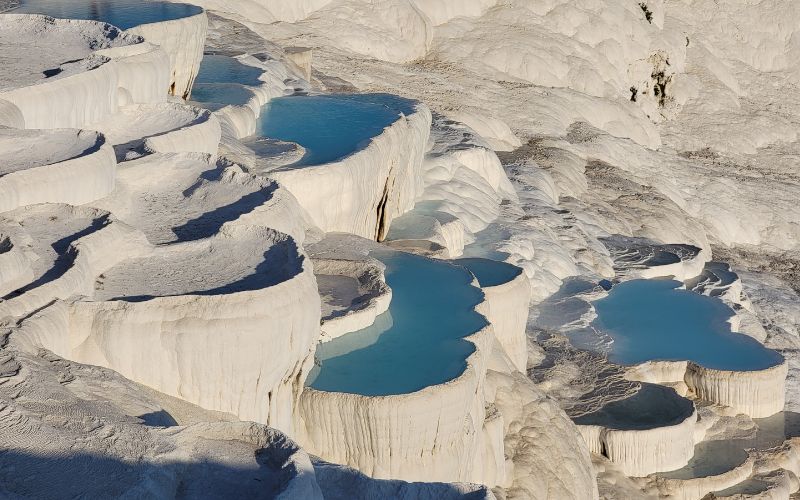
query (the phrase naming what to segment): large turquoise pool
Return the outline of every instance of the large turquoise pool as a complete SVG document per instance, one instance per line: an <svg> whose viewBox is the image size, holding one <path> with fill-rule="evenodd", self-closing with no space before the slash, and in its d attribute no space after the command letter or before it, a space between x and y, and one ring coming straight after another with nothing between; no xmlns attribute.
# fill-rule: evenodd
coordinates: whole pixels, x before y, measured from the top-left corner
<svg viewBox="0 0 800 500"><path fill-rule="evenodd" d="M294 166L306 166L323 164L343 158L366 146L370 140L399 118L401 114L407 115L413 112L415 102L388 94L338 94L314 96L292 96L273 99L264 106L258 123L257 134L262 136L300 144L307 152Z"/></svg>
<svg viewBox="0 0 800 500"><path fill-rule="evenodd" d="M463 338L485 327L487 320L473 309L483 298L482 292L471 284L473 277L462 267L410 254L395 252L374 254L386 265L385 277L393 293L389 311L379 316L372 326L319 345L316 356L319 364L312 371L306 383L315 389L375 396L409 393L456 378L465 370L467 357L474 352L474 345Z"/></svg>
<svg viewBox="0 0 800 500"><path fill-rule="evenodd" d="M22 0L21 5L9 13L42 14L57 18L70 19L82 19L100 21L113 25L124 30L140 25L179 19L202 13L202 8L192 5L167 2L135 0Z"/></svg>
<svg viewBox="0 0 800 500"><path fill-rule="evenodd" d="M598 316L593 323L594 328L607 334L612 341L608 355L611 361L628 365L651 360L690 360L708 368L743 371L764 369L779 364L783 358L776 352L768 349L750 337L732 332L727 321L733 314L732 310L719 300L679 288L682 283L672 280L634 280L615 285L606 297L593 302Z"/></svg>

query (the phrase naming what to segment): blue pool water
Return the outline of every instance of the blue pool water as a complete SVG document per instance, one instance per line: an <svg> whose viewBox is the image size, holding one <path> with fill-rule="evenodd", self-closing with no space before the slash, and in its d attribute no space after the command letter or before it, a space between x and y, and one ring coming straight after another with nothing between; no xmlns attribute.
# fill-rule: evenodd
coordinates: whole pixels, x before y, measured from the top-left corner
<svg viewBox="0 0 800 500"><path fill-rule="evenodd" d="M21 5L9 13L42 14L57 18L94 20L109 23L123 30L141 25L183 18L202 13L202 8L191 5L166 2L135 0L22 0Z"/></svg>
<svg viewBox="0 0 800 500"><path fill-rule="evenodd" d="M615 285L607 297L593 302L598 315L593 323L594 327L608 334L613 340L609 355L611 361L627 365L652 360L690 360L708 368L743 371L764 369L780 363L783 358L776 352L768 349L750 337L732 332L727 321L734 312L719 300L677 288L681 283L673 280L634 280Z"/></svg>
<svg viewBox="0 0 800 500"><path fill-rule="evenodd" d="M339 94L318 96L292 96L273 99L262 110L257 130L258 135L300 144L307 152L294 166L318 165L340 159L364 147L370 139L378 135L388 126L399 118L400 114L410 114L413 110L413 101L386 94Z"/></svg>
<svg viewBox="0 0 800 500"><path fill-rule="evenodd" d="M246 87L236 84L195 84L192 89L190 99L193 101L201 103L216 103L226 105L244 105L254 96L253 92Z"/></svg>
<svg viewBox="0 0 800 500"><path fill-rule="evenodd" d="M263 83L259 78L264 71L256 67L244 64L235 58L219 55L205 54L202 59L200 67L195 82L199 84L229 84L233 83L243 85L256 86Z"/></svg>
<svg viewBox="0 0 800 500"><path fill-rule="evenodd" d="M488 287L497 286L509 282L518 276L522 271L522 269L509 263L481 258L462 258L454 261L455 263L468 269L477 279L481 287Z"/></svg>
<svg viewBox="0 0 800 500"><path fill-rule="evenodd" d="M393 293L389 311L379 316L372 326L343 336L318 346L316 356L321 365L312 370L306 384L318 390L351 393L372 396L410 393L431 385L439 384L458 377L466 368L466 359L474 350L474 345L462 338L477 331L487 324L485 318L472 309L482 300L482 292L471 284L472 276L461 267L410 254L387 252L372 254L386 265L386 279Z"/></svg>

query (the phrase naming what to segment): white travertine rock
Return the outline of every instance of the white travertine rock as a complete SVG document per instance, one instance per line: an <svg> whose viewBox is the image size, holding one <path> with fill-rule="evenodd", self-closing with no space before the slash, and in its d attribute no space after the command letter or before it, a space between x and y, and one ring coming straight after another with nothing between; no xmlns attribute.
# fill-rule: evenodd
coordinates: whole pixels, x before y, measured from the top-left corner
<svg viewBox="0 0 800 500"><path fill-rule="evenodd" d="M706 263L711 260L711 253L708 249L702 248L694 257L686 259L682 259L678 262L664 265L654 266L636 270L631 272L629 276L643 279L648 279L673 276L672 277L679 281L685 281L700 275Z"/></svg>
<svg viewBox="0 0 800 500"><path fill-rule="evenodd" d="M0 100L0 126L16 128L24 128L24 118L20 110L13 104L4 100Z"/></svg>
<svg viewBox="0 0 800 500"><path fill-rule="evenodd" d="M47 237L64 238L56 232L48 235L47 220L53 218L50 222L59 223L59 219L75 218L86 221L85 225L77 226L86 234L71 242L65 250L69 266L54 278L43 282L21 294L0 302L0 318L19 318L40 309L56 300L65 300L75 296L90 296L97 276L123 259L140 255L147 244L143 236L132 228L109 217L107 212L90 208L45 204L21 208L15 212L3 214L13 220L39 223L37 238L31 238L31 243L40 245L47 244ZM50 262L41 254L34 259L46 261L45 266L54 266L59 262L55 255ZM41 346L65 356L65 352L45 345ZM46 275L50 268L40 269L40 274Z"/></svg>
<svg viewBox="0 0 800 500"><path fill-rule="evenodd" d="M391 289L386 285L383 270L383 265L374 260L352 260L319 258L313 260L314 268L321 294L325 300L322 288L326 279L334 281L334 289L330 291L335 298L341 298L342 291L336 288L336 281L351 280L356 283L358 296L354 298L350 306L342 311L331 310L327 315L323 314L320 337L320 342L327 342L348 333L354 332L372 325L377 317L388 310L392 295Z"/></svg>
<svg viewBox="0 0 800 500"><path fill-rule="evenodd" d="M785 401L785 384L788 368L788 364L784 361L777 366L759 371L735 371L715 370L702 367L694 363L688 363L684 380L689 388L698 398L730 407L737 411L744 413L754 418L761 418L770 416L784 409Z"/></svg>
<svg viewBox="0 0 800 500"><path fill-rule="evenodd" d="M654 472L675 470L686 465L692 457L694 453L697 412L695 411L680 423L672 425L640 430L624 430L609 428L597 425L578 425L578 429L592 452L603 455L619 466L627 476L645 476Z"/></svg>
<svg viewBox="0 0 800 500"><path fill-rule="evenodd" d="M589 450L575 425L554 400L542 393L523 373L489 370L486 378L487 398L501 413L504 427L506 467L509 474L506 479L505 490L509 498L530 498L536 500L547 500L554 498L597 499L598 493L595 471L592 466Z"/></svg>
<svg viewBox="0 0 800 500"><path fill-rule="evenodd" d="M298 255L292 239L269 230L232 227L216 238L155 248L141 258L124 262L105 273L95 300L74 302L70 309L70 358L115 369L125 376L170 395L177 396L206 408L233 413L243 419L265 423L292 433L294 401L312 361L313 348L319 332L319 300L312 271L305 257ZM234 250L240 253L237 262L244 274L227 276L234 268L210 277L215 260ZM156 278L170 268L172 278L136 284L134 277L143 273ZM173 281L175 273L184 273L182 279L195 275L194 282ZM154 358L159 369L152 369Z"/></svg>
<svg viewBox="0 0 800 500"><path fill-rule="evenodd" d="M732 487L749 478L754 473L754 459L749 457L744 463L728 471L719 474L688 479L658 478L657 491L663 495L682 500L692 500L705 497L709 492L720 491ZM724 498L715 495L715 498Z"/></svg>
<svg viewBox="0 0 800 500"><path fill-rule="evenodd" d="M304 20L297 23L298 27L305 27L316 35L325 39L326 44L359 54L394 63L407 63L424 57L430 48L432 36L432 28L429 19L407 0L370 0L366 9L363 0L341 0L330 3Z"/></svg>
<svg viewBox="0 0 800 500"><path fill-rule="evenodd" d="M432 146L426 155L422 168L422 191L418 194L414 209L396 220L395 228L389 232L389 244L397 248L411 247L419 250L426 242L434 248L429 253L448 258L461 256L465 246L475 240L474 235L496 220L499 214L502 200L516 200L517 196L498 158L485 141L466 125L437 115L434 119L431 138Z"/></svg>
<svg viewBox="0 0 800 500"><path fill-rule="evenodd" d="M74 21L56 20L55 24L70 23L84 30L91 30L98 26L112 30L109 36L115 36L124 42L98 43L93 46L94 53L87 58L94 68L90 71L77 72L70 70L31 85L5 89L0 93L2 99L16 106L23 118L25 128L56 128L79 127L101 120L114 113L120 104L158 102L165 100L163 85L167 84L169 76L169 61L165 52L156 46L146 42L140 37L125 33L120 34L107 25L88 21ZM8 17L32 23L54 21L50 18L33 15L16 15Z"/></svg>
<svg viewBox="0 0 800 500"><path fill-rule="evenodd" d="M169 56L170 67L168 87L161 90L185 99L189 96L193 82L199 70L208 26L208 20L204 11L192 16L154 23L140 25L126 31L142 36L146 40L161 47Z"/></svg>
<svg viewBox="0 0 800 500"><path fill-rule="evenodd" d="M523 145L520 140L511 130L505 122L493 117L471 112L465 109L445 113L449 118L466 125L487 142L490 147L496 151L511 151Z"/></svg>
<svg viewBox="0 0 800 500"><path fill-rule="evenodd" d="M91 127L102 131L110 143L118 146L125 145L130 150L141 149L141 153L177 153L192 152L205 153L215 157L218 150L221 134L220 123L210 111L192 106L175 103L158 103L126 106L119 108L118 112L97 123L92 124Z"/></svg>
<svg viewBox="0 0 800 500"><path fill-rule="evenodd" d="M656 23L644 22L643 12L636 3L622 4L616 2L596 1L578 5L573 2L558 1L542 3L510 2L501 8L491 9L477 20L460 16L437 28L432 50L440 59L457 61L480 73L510 80L524 81L547 87L567 87L589 95L612 97L630 101L631 88L636 88L638 97L635 101L654 119L659 116L658 95L654 95L658 73L675 74L683 71L686 51L684 38L674 31L659 29ZM493 44L483 43L491 37Z"/></svg>
<svg viewBox="0 0 800 500"><path fill-rule="evenodd" d="M429 18L434 26L440 25L456 17L477 17L490 8L497 4L499 0L460 0L456 1L450 0L411 0L412 4Z"/></svg>
<svg viewBox="0 0 800 500"><path fill-rule="evenodd" d="M527 367L528 355L526 330L531 294L531 286L526 274L520 270L519 274L509 282L494 286L486 286L480 287L484 293L484 302L481 307L483 313L491 324L494 333L499 343L512 361L515 369L525 373Z"/></svg>
<svg viewBox="0 0 800 500"><path fill-rule="evenodd" d="M285 47L285 55L286 59L296 66L300 71L305 80L309 82L311 81L312 73L312 61L313 53L311 48L303 47Z"/></svg>
<svg viewBox="0 0 800 500"><path fill-rule="evenodd" d="M19 225L4 224L0 230L0 298L30 282L34 279L34 275L29 258L26 254L24 247L28 243L30 236L25 233Z"/></svg>
<svg viewBox="0 0 800 500"><path fill-rule="evenodd" d="M113 189L116 166L116 159L112 148L103 136L95 132L78 130L34 130L0 129L0 212L10 211L21 206L42 203L58 203L79 204L86 203L106 195Z"/></svg>
<svg viewBox="0 0 800 500"><path fill-rule="evenodd" d="M118 88L116 92L117 106L121 107L136 104L158 103L165 101L164 87L168 85L170 76L169 71L169 58L167 53L162 49L150 43L144 42L139 44L96 51L98 55L110 58L116 73L116 83Z"/></svg>
<svg viewBox="0 0 800 500"><path fill-rule="evenodd" d="M127 33L107 24L90 21L57 19L40 15L32 15L4 14L0 20L0 52L13 70L5 72L0 78L0 87L3 91L55 81L68 76L90 71L105 63L105 59L92 56L95 51L110 48L118 48L142 42L141 38Z"/></svg>
<svg viewBox="0 0 800 500"><path fill-rule="evenodd" d="M61 275L0 303L0 318L18 318L60 299L68 301L66 307L48 308L41 321L15 333L16 341L32 349L45 348L70 359L113 368L134 380L209 408L236 414L239 418L267 423L292 432L294 402L312 361L313 347L319 334L319 298L310 265L290 237L263 227L258 217L248 214L224 226L216 237L152 248L141 233L108 217L105 211L75 208L80 216L106 222L68 245L72 261ZM12 214L30 221L31 212L46 221L49 213L67 213L45 204L34 210L28 207ZM226 260L234 254L237 266L222 266L215 259ZM38 230L47 231L45 222Z"/></svg>
<svg viewBox="0 0 800 500"><path fill-rule="evenodd" d="M138 159L124 162L118 168L116 189L107 197L90 203L94 206L113 212L119 219L143 232L151 243L158 245L210 237L227 224L243 224L254 227L270 228L289 235L301 245L309 224L302 216L302 210L289 192L271 180L242 171L238 166L209 163L207 155L188 153L152 154Z"/></svg>
<svg viewBox="0 0 800 500"><path fill-rule="evenodd" d="M105 119L121 105L152 103L164 101L168 92L186 98L199 68L207 26L205 12L187 18L142 25L122 33L105 24L88 21L58 20L36 15L20 15L4 16L3 24L23 25L48 23L89 32L97 27L105 27L112 42L95 43L91 48L96 52L86 60L92 63L92 71L77 72L69 65L54 77L29 84L6 86L0 93L0 98L17 106L24 119L24 127L32 128L79 127Z"/></svg>
<svg viewBox="0 0 800 500"><path fill-rule="evenodd" d="M763 370L745 371L720 370L705 368L693 362L681 361L650 361L629 368L626 373L626 379L661 384L684 383L697 398L731 408L736 411L754 418L764 418L783 410L785 403L785 388L788 366L785 360L777 365Z"/></svg>

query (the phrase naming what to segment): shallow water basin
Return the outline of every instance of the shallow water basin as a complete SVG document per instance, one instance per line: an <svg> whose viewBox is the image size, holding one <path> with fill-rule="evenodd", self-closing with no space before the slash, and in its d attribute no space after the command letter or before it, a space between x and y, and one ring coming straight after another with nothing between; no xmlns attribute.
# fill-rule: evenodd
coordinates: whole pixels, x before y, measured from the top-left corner
<svg viewBox="0 0 800 500"><path fill-rule="evenodd" d="M300 144L307 152L294 166L308 166L326 163L341 159L364 147L403 114L413 113L413 101L386 94L337 94L339 95L293 96L274 98L263 107L257 128L257 135Z"/></svg>
<svg viewBox="0 0 800 500"><path fill-rule="evenodd" d="M593 302L598 317L593 321L592 326L610 338L608 357L611 361L626 365L632 365L651 360L689 360L711 369L743 371L762 370L779 364L783 359L778 353L766 348L752 337L732 332L728 321L734 312L720 300L681 289L679 281L651 279L623 282L613 287L607 296Z"/></svg>
<svg viewBox="0 0 800 500"><path fill-rule="evenodd" d="M333 392L342 392L374 396L410 393L431 385L439 384L458 377L466 368L466 359L474 350L474 345L463 338L485 327L487 320L473 309L483 298L482 291L471 285L473 276L460 266L400 252L376 252L372 254L386 265L385 276L393 294L388 311L378 316L376 322L369 327L343 336L318 346L316 353L318 363L305 383L313 388Z"/></svg>

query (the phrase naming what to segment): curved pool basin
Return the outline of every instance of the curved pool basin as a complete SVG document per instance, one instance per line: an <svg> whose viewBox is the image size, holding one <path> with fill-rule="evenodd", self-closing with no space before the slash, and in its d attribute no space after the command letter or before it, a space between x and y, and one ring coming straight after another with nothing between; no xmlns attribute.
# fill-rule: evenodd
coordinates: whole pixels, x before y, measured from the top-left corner
<svg viewBox="0 0 800 500"><path fill-rule="evenodd" d="M199 7L193 5L167 2L134 0L21 0L20 6L8 12L16 14L40 14L63 19L80 19L104 22L125 30L141 25L184 18L199 14L204 11Z"/></svg>
<svg viewBox="0 0 800 500"><path fill-rule="evenodd" d="M643 383L640 389L632 396L606 404L597 411L572 418L577 425L596 425L611 429L628 430L644 430L675 425L685 420L694 413L694 405L690 400L678 395L674 389L653 384Z"/></svg>
<svg viewBox="0 0 800 500"><path fill-rule="evenodd" d="M238 84L252 86L263 84L259 77L263 74L263 70L243 63L236 58L222 55L209 54L205 54L202 59L195 83L202 84Z"/></svg>
<svg viewBox="0 0 800 500"><path fill-rule="evenodd" d="M306 152L302 159L292 166L309 166L322 164L341 159L366 146L370 140L402 116L414 113L414 101L387 94L335 94L313 96L287 96L273 99L263 107L256 131L257 135L300 144Z"/></svg>
<svg viewBox="0 0 800 500"><path fill-rule="evenodd" d="M626 365L631 365L653 360L689 360L707 368L723 370L744 371L762 370L780 364L783 359L778 353L766 348L753 338L733 332L728 321L734 312L720 300L681 289L681 283L673 280L650 279L628 281L615 285L606 297L592 302L598 317L592 322L592 327L611 338L608 355L611 361Z"/></svg>
<svg viewBox="0 0 800 500"><path fill-rule="evenodd" d="M462 266L469 270L476 278L481 287L491 287L501 285L509 282L521 274L522 269L509 263L485 258L469 257L471 258L460 258L453 261L454 263Z"/></svg>
<svg viewBox="0 0 800 500"><path fill-rule="evenodd" d="M400 252L375 252L371 254L386 264L385 277L392 290L392 298L388 311L380 315L372 326L340 337L318 346L316 355L318 362L305 384L319 390L375 396L411 393L429 386L446 382L459 376L466 369L466 358L475 351L474 345L463 338L478 331L487 324L486 319L473 308L483 300L483 293L471 284L473 276L460 266Z"/></svg>

